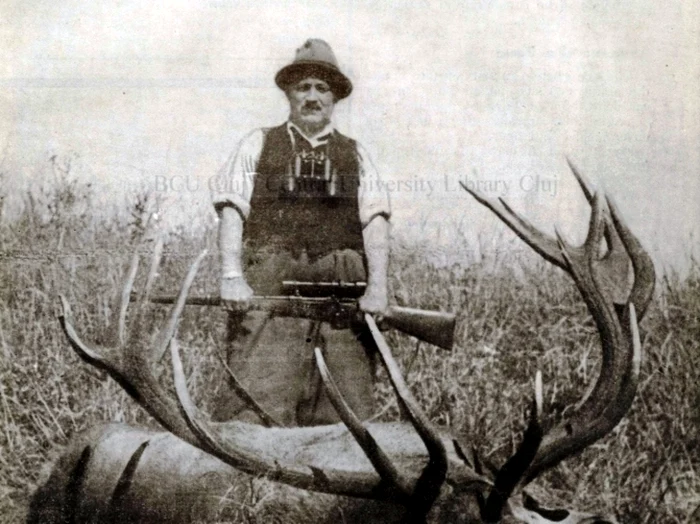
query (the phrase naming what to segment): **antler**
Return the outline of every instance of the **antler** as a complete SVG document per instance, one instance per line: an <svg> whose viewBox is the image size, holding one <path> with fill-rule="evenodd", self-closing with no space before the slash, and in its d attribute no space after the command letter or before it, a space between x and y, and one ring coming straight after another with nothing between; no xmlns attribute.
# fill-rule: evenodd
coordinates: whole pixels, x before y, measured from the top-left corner
<svg viewBox="0 0 700 524"><path fill-rule="evenodd" d="M534 227L530 222L515 211L501 198L496 199L488 198L478 191L460 183L477 201L492 211L521 239L544 259L570 273L569 265L560 246L559 239L551 237ZM627 302L629 295L629 282L630 278L629 261L633 254L626 254L627 247L622 243L621 234L614 225L609 208L605 207L601 210L602 231L607 245L607 253L597 260L599 274L604 288L608 289L614 302L622 304ZM567 157L567 162L587 201L592 205L595 197L592 184L579 171ZM588 258L585 244L579 247L567 246L569 259L580 265ZM640 322L644 315L654 287L652 282L648 296L635 297L635 304Z"/></svg>
<svg viewBox="0 0 700 524"><path fill-rule="evenodd" d="M200 412L189 395L175 334L188 292L206 252L202 252L193 263L183 283L171 315L154 348L144 347L138 331L126 338L126 308L138 267L138 256L133 257L123 292L119 318L113 339L117 341L112 347L87 345L74 328L69 303L62 297L63 312L60 321L73 349L87 362L106 371L169 432L239 470L297 487L327 493L399 502L415 510L411 517L420 523L438 495L448 467L447 451L443 438L420 411L403 381L389 350L371 318L367 318L381 346L380 352L389 370L392 382L418 433L417 437L406 431L405 424L371 424L365 429L355 418L355 424L348 419L349 408L339 410L351 433L342 425L305 428L270 428L239 422L213 423ZM171 354L175 395L159 383L153 367L167 346ZM451 472L459 481L484 486L490 485L489 479L463 467L457 467ZM331 381L319 352L318 364L325 382L330 385ZM141 309L147 301L145 297L137 303L136 324L143 318ZM449 444L451 461L459 461L453 446ZM415 465L426 463L422 474L415 473ZM360 447L352 448L353 437L360 443ZM426 446L430 455L425 457Z"/></svg>
<svg viewBox="0 0 700 524"><path fill-rule="evenodd" d="M408 415L409 423L361 423L344 401L326 367L321 349L316 349L315 355L320 374L343 424L306 428L270 428L238 422L214 423L201 413L190 397L175 335L186 297L205 251L194 261L184 281L172 313L154 348L143 347L140 328L126 336L126 310L138 265L138 257L134 256L123 292L112 347L89 346L81 340L73 326L69 305L63 298L62 326L73 348L87 362L105 370L165 428L183 440L239 470L304 489L401 503L408 508L406 522L423 523L446 483L466 493L476 494L482 522L498 522L507 506L513 515L527 522L553 522L518 505L511 495L549 468L585 448L612 430L629 408L635 393L641 356L637 317L641 318L651 300L654 284L654 270L651 260L622 219L614 203L593 193L589 183L570 165L592 208L588 236L581 247L570 246L557 234L556 239L541 233L500 199L493 201L465 187L478 201L487 206L540 255L571 274L600 332L602 355L601 372L589 396L585 396L566 419L545 432L542 426L542 383L539 372L535 381L535 394L528 427L517 451L494 476L483 472L476 458L470 461L452 436L435 428L413 398L384 339L371 316L365 318L399 401ZM173 370L173 387L162 387L152 368L169 347ZM119 481L115 496L126 489L142 455L133 455ZM138 301L135 324L139 326L157 265L154 261L143 298ZM570 522L585 522L581 515ZM608 250L600 254L604 239Z"/></svg>
<svg viewBox="0 0 700 524"><path fill-rule="evenodd" d="M489 208L519 236L539 254L571 275L593 318L600 334L602 353L601 371L593 389L579 403L567 418L548 431L537 445L537 452L531 457L531 463L519 471L519 482L511 482L511 493L518 483L526 484L548 469L600 439L614 428L629 409L636 390L641 358L641 344L639 339L638 324L652 298L655 280L653 263L622 219L617 207L608 197L604 203L573 165L568 163L592 208L587 237L582 246L574 247L566 243L557 231L556 240L542 233L514 211L501 199L489 199L462 184L478 201ZM491 510L489 518L500 514L503 508L503 504ZM630 260L632 266L633 282L630 290L628 285ZM523 444L540 439L526 434ZM601 244L604 239L608 249L601 255Z"/></svg>
<svg viewBox="0 0 700 524"><path fill-rule="evenodd" d="M375 341L382 361L386 369L395 392L411 423L425 445L429 455L429 459L417 481L413 482L407 481L393 464L385 452L352 411L335 384L326 365L320 348L315 348L315 355L319 371L332 403L344 423L382 478L396 490L399 501L407 507L411 522L423 522L440 493L440 489L446 477L448 466L447 453L440 435L420 408L410 392L387 344L371 315L366 315L365 319Z"/></svg>

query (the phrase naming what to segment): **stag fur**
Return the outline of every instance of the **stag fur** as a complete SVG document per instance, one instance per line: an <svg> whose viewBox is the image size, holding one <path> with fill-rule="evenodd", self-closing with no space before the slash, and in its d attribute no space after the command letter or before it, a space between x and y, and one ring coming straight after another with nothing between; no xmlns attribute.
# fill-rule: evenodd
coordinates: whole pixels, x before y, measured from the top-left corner
<svg viewBox="0 0 700 524"><path fill-rule="evenodd" d="M362 519L380 522L522 522L534 524L561 522L572 524L615 522L612 518L561 510L554 512L540 508L524 490L534 478L611 432L629 408L636 390L641 354L637 322L648 306L654 288L654 271L650 258L626 226L613 202L593 193L590 184L571 166L592 208L588 237L581 247L569 246L558 234L556 239L541 233L502 200L492 200L466 188L480 203L488 207L542 257L571 274L600 332L603 359L600 375L591 391L570 411L567 418L553 427L543 428L541 384L538 377L529 424L518 450L499 470L491 471L450 432L433 427L406 386L389 349L370 316L366 317L398 398L409 418L408 422L362 424L334 390L320 353L316 354L318 367L343 424L308 428L270 428L238 422L212 423L201 414L189 396L174 334L182 307L201 256L193 265L182 286L180 297L156 348L140 348L138 339L125 336L124 319L137 264L133 264L123 293L119 325L110 347L96 347L83 342L73 326L68 304L64 302L63 327L74 349L87 362L105 370L171 433L150 433L122 426L108 426L87 435L62 457L49 480L34 497L30 519L51 514L49 501L55 501L56 522L85 522L96 517L141 522L210 520L231 487L244 471L300 489L382 502L379 506L363 501L361 509L380 508L384 513ZM170 347L176 396L160 385L150 369L154 356ZM151 280L149 276L141 306L146 303ZM194 518L190 508L202 508Z"/></svg>

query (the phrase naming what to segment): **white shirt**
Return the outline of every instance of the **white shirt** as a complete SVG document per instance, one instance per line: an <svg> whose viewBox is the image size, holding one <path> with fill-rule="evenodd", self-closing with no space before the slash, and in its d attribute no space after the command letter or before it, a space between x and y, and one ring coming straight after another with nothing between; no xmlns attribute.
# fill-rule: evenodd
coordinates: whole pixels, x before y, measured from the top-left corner
<svg viewBox="0 0 700 524"><path fill-rule="evenodd" d="M262 128L253 131L241 140L237 149L222 168L212 186L214 204L230 204L237 208L245 220L248 217L258 164L264 144L264 132ZM359 165L358 205L361 224L364 228L376 215L383 215L388 219L390 215L390 201L386 185L382 182L376 169L363 146L356 142ZM294 137L291 131L293 126L314 148L327 142L327 135L334 131L333 125L329 124L322 132L311 138L307 137L298 126L288 121L287 126L293 144Z"/></svg>

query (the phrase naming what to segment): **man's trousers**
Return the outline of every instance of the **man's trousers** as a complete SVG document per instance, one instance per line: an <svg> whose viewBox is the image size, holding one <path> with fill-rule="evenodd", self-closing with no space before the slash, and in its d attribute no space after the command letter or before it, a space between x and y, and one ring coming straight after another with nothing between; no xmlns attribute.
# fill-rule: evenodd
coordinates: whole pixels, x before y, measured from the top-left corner
<svg viewBox="0 0 700 524"><path fill-rule="evenodd" d="M229 320L227 360L230 368L245 388L264 410L280 423L289 426L300 426L336 423L339 419L326 394L314 358L314 347L320 347L330 371L342 394L355 413L362 419L368 418L374 413L373 385L375 366L375 347L370 335L365 328L353 329L333 329L330 325L306 319L288 318L269 318L266 312L252 312L242 318L233 313ZM335 252L310 264L303 259L296 260L288 254L274 255L248 268L246 275L256 295L280 295L282 280L318 282L346 281L351 282L365 281L365 272L362 258L357 252L347 250ZM259 423L260 419L249 406L232 391L227 391L219 400L214 416L219 420L236 419Z"/></svg>

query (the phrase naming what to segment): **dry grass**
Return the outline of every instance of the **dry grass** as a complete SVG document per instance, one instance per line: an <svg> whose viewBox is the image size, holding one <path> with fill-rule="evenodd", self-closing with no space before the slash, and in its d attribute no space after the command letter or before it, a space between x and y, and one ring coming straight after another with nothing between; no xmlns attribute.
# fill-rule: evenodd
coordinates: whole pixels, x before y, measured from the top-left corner
<svg viewBox="0 0 700 524"><path fill-rule="evenodd" d="M137 212L131 222L92 221L87 188L63 188L34 199L19 221L0 225L0 429L0 522L21 522L27 502L54 450L68 442L70 436L100 421L115 420L151 425L152 421L105 375L83 364L68 347L56 321L56 296L63 292L74 306L76 316L86 336L99 339L114 318L112 304L119 290L121 276L144 225ZM396 302L460 312L456 348L450 353L430 348L393 333L390 338L418 399L434 422L452 427L491 460L500 463L517 441L535 370L543 370L547 411L556 418L594 381L599 360L597 333L570 280L530 254L504 255L449 268L436 268L426 263L425 246L397 247L391 264ZM681 523L700 501L700 408L700 267L693 262L688 276L666 275L659 283L657 297L642 326L644 359L638 396L631 411L613 433L575 459L567 461L538 482L564 505L609 512L630 523ZM218 372L212 352L221 349L223 318L219 311L189 308L180 331L194 395L205 407ZM173 293L189 261L201 247L215 247L211 230L204 238L183 233L170 235L158 287ZM215 255L211 255L198 277L197 292L216 290ZM242 513L249 522L263 522L254 512L264 494L251 489L242 496ZM396 415L396 407L385 381L379 380L378 394L387 407L386 419ZM162 312L154 312L153 325L157 325ZM143 212L143 200L134 209Z"/></svg>

